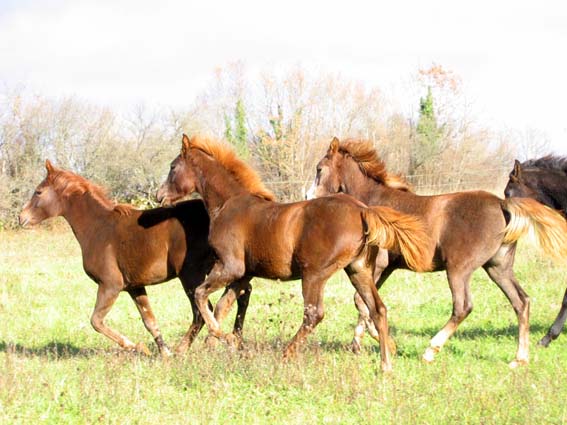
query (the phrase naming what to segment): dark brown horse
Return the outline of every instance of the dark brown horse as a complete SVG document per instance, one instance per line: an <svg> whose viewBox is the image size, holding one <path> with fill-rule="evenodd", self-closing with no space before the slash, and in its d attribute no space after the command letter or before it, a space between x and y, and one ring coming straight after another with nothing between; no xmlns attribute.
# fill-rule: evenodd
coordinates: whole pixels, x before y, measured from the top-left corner
<svg viewBox="0 0 567 425"><path fill-rule="evenodd" d="M560 212L563 216L567 216L567 157L546 156L541 158L528 160L522 163L515 161L514 168L509 176L509 180L505 189L505 198L516 197L527 197L532 198ZM551 341L557 338L561 332L567 318L567 291L566 289L560 310L553 324L544 337L539 341L539 345L547 347Z"/></svg>
<svg viewBox="0 0 567 425"><path fill-rule="evenodd" d="M324 316L323 295L326 280L338 270L344 269L369 310L371 319L380 332L381 365L384 372L391 369L386 311L372 279L373 266L377 248L368 248L379 246L401 252L406 262L416 270L428 269L429 263L424 254L429 241L419 220L388 208L368 208L350 196L342 195L322 199L285 204L277 203L252 169L237 158L231 149L217 141L199 137L189 138L184 134L181 153L172 163L168 177L158 192L158 199L168 203L195 191L202 195L211 219L209 242L218 258L205 282L195 290L197 303L212 336L223 337L218 324L207 306L208 297L213 292L240 278L253 276L286 280L301 278L304 301L304 317L302 325L284 352L284 358L291 357Z"/></svg>
<svg viewBox="0 0 567 425"><path fill-rule="evenodd" d="M98 284L97 300L90 322L95 330L107 336L125 349L150 353L143 343L135 344L123 335L105 325L104 320L121 291L127 291L136 304L145 326L154 338L161 354L168 357L170 351L164 342L148 299L145 286L161 283L179 276L192 307L194 321L177 347L176 352L183 352L188 348L204 324L202 317L195 303L194 292L210 270L214 260L208 241L209 216L201 200L183 202L169 208L159 208L143 211L121 204L117 205L108 199L102 189L80 176L53 166L50 162L46 161L47 176L37 187L32 197L25 206L19 217L21 226L34 225L50 217L63 216L71 227L81 247L84 271ZM223 306L231 303L238 293L238 312L234 328L234 336L240 336L251 287L245 278L228 291L224 300L218 302L220 321L225 313Z"/></svg>
<svg viewBox="0 0 567 425"><path fill-rule="evenodd" d="M519 325L519 342L515 360L511 363L512 367L529 362L529 299L514 276L513 267L515 252L515 241L532 226L543 249L552 255L566 252L566 224L562 217L554 211L530 199L517 199L503 200L489 193L481 191L462 192L433 196L420 196L410 191L408 186L402 178L388 174L371 143L358 140L338 141L335 137L324 158L319 162L314 183L309 192L309 196L316 197L342 192L352 195L366 204L387 206L422 218L433 241L427 252L427 260L432 262L434 271L446 270L453 301L452 315L446 324L433 338L423 356L424 360L431 361L472 309L470 286L471 275L475 269L482 267L505 294L516 312ZM379 255L375 278L378 289L396 268L408 268L403 258L394 253ZM358 349L367 319L364 306L356 297L355 301L361 313L353 344L354 350Z"/></svg>

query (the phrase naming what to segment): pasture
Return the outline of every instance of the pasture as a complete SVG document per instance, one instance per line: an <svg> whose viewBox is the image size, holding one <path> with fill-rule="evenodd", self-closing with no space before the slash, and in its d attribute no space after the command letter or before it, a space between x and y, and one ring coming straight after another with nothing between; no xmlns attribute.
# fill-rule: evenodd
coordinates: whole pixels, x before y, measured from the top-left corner
<svg viewBox="0 0 567 425"><path fill-rule="evenodd" d="M515 267L516 275L531 298L530 365L511 371L506 364L513 358L517 339L517 321L509 302L482 271L476 271L472 281L474 309L432 364L422 364L421 357L432 335L444 324L451 310L451 298L445 277L441 273L422 275L397 270L380 292L388 308L389 327L398 347L391 375L381 373L377 343L366 337L361 355L353 355L348 349L357 315L352 300L353 290L344 273L336 274L325 287L325 316L298 357L286 364L281 362L282 349L300 326L302 311L301 287L298 282L280 283L256 279L244 328L244 349L235 353L223 345L211 349L204 345L205 330L201 333L187 355L162 361L129 296L122 293L106 321L137 342L145 342L154 354L150 357L123 352L114 343L94 331L89 322L97 287L83 272L78 244L68 226L59 218L54 226L14 232L0 232L0 423L115 423L119 424L180 423L519 423L567 423L567 386L564 381L567 364L567 338L561 336L545 350L535 347L557 314L565 288L567 267L555 265L521 241ZM190 324L190 306L178 280L148 288L148 293L165 339L172 347ZM223 325L228 330L234 319L231 315Z"/></svg>

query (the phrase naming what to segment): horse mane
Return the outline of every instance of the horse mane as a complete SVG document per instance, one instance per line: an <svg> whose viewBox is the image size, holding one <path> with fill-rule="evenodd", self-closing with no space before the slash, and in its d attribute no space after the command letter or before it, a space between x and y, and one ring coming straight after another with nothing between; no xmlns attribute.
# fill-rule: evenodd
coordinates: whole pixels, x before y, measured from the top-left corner
<svg viewBox="0 0 567 425"><path fill-rule="evenodd" d="M98 185L91 182L85 178L69 171L59 169L55 169L54 171L48 174L48 180L53 189L63 197L67 198L74 195L82 195L88 193L92 199L108 210L116 212L121 215L129 215L134 208L126 204L117 204L108 198L105 189Z"/></svg>
<svg viewBox="0 0 567 425"><path fill-rule="evenodd" d="M543 157L535 159L526 160L521 164L522 168L536 168L548 170L553 170L562 172L567 174L567 157L562 157L549 154Z"/></svg>
<svg viewBox="0 0 567 425"><path fill-rule="evenodd" d="M411 187L407 181L402 176L388 173L384 162L379 157L371 141L356 139L348 139L340 142L339 151L352 157L358 163L359 167L364 174L377 182L398 190L410 192L412 191Z"/></svg>
<svg viewBox="0 0 567 425"><path fill-rule="evenodd" d="M190 140L190 147L198 149L211 156L239 182L246 190L255 195L270 201L275 201L275 196L265 186L256 172L247 164L237 157L236 153L226 143L206 137L200 136L193 136Z"/></svg>

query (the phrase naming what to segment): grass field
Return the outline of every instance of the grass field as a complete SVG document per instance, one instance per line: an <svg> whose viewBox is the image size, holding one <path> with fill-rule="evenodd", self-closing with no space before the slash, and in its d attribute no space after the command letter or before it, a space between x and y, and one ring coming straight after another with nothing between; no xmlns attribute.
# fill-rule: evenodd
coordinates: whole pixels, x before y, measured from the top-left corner
<svg viewBox="0 0 567 425"><path fill-rule="evenodd" d="M285 365L281 361L282 348L299 327L302 315L300 284L255 280L244 332L245 348L235 353L221 345L214 349L205 348L203 331L187 355L162 361L128 294L122 294L106 321L137 342L145 342L155 353L151 358L123 352L115 344L92 329L89 322L97 288L82 271L80 250L70 230L62 225L52 229L0 233L0 423L114 423L118 424L183 423L432 423L506 423L531 424L567 422L567 386L564 381L567 368L567 340L563 335L546 350L535 347L557 314L565 288L567 267L553 265L530 247L520 246L515 272L531 298L531 365L511 371L506 364L515 356L518 324L512 309L502 293L479 271L474 274L472 286L475 309L432 364L422 364L421 356L433 334L446 322L451 310L450 294L444 274L417 275L407 272L396 272L381 292L389 310L390 329L398 345L393 374L385 376L380 372L378 345L366 337L362 354L357 356L348 351L357 312L352 303L353 290L343 273L335 275L326 288L326 316L298 358ZM190 306L177 280L147 289L166 341L172 346L180 338L190 322ZM224 324L229 329L233 317Z"/></svg>

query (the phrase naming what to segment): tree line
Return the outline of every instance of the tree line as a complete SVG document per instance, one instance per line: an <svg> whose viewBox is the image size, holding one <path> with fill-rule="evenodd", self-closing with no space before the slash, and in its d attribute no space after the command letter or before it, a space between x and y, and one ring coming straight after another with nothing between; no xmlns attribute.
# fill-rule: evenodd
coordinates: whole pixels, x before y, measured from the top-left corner
<svg viewBox="0 0 567 425"><path fill-rule="evenodd" d="M543 151L546 147L545 139L536 134L513 135L494 132L475 121L464 98L458 77L438 65L417 72L413 79L419 102L414 113L402 113L393 106L393 102L379 88L370 88L336 74L311 74L300 67L284 72L267 72L251 75L240 62L217 70L209 85L184 108L156 110L140 106L125 114L73 98L52 99L20 88L5 88L0 94L0 228L15 226L18 212L45 174L43 163L47 157L60 167L72 170L108 188L111 196L120 201L146 207L155 205L153 197L167 170L169 163L179 151L181 133L205 133L231 142L240 156L251 162L281 201L300 200L305 186L314 176L314 168L333 136L341 138L356 137L372 140L390 171L406 176L418 193L434 193L476 188L497 189L520 150Z"/></svg>

